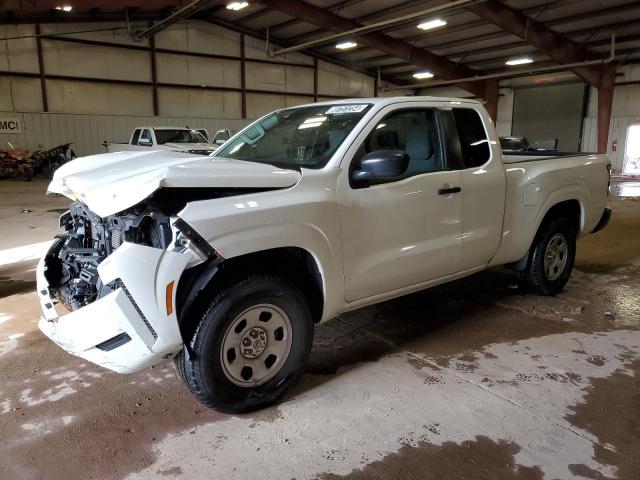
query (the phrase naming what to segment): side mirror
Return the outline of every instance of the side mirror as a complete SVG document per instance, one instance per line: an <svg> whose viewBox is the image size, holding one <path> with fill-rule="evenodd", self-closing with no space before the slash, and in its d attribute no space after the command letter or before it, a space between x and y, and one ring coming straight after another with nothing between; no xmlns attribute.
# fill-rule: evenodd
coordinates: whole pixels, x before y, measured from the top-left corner
<svg viewBox="0 0 640 480"><path fill-rule="evenodd" d="M213 142L217 145L222 145L227 142L226 141L226 140L221 139L217 139Z"/></svg>
<svg viewBox="0 0 640 480"><path fill-rule="evenodd" d="M139 139L138 141L138 145L143 146L152 146L152 141L149 139Z"/></svg>
<svg viewBox="0 0 640 480"><path fill-rule="evenodd" d="M364 187L374 183L380 183L397 179L406 173L409 164L410 156L405 151L389 150L380 150L366 154L360 161L359 168L352 172L352 181L355 186Z"/></svg>

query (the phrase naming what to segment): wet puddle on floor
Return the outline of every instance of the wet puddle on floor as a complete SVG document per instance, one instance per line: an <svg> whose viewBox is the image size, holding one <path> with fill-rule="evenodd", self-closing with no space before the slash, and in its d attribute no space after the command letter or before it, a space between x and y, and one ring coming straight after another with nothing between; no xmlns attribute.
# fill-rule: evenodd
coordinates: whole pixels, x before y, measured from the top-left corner
<svg viewBox="0 0 640 480"><path fill-rule="evenodd" d="M611 195L619 197L640 197L640 181L612 181L611 188Z"/></svg>

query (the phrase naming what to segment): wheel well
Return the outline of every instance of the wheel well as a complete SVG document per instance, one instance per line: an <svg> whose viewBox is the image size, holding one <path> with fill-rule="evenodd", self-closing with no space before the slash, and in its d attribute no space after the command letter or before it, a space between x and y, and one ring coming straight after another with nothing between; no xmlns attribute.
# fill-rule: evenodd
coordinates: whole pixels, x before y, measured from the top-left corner
<svg viewBox="0 0 640 480"><path fill-rule="evenodd" d="M531 243L534 244L539 235L544 231L544 227L550 222L559 218L565 218L573 224L576 230L576 234L580 232L581 224L581 208L578 200L568 200L559 203L550 208L544 217ZM524 257L517 261L508 265L516 271L522 271L527 267L531 250L531 246L527 251Z"/></svg>
<svg viewBox="0 0 640 480"><path fill-rule="evenodd" d="M307 299L315 322L320 321L324 306L324 299L322 277L317 263L312 255L306 250L296 247L281 247L247 254L225 260L218 266L219 270L212 273L211 267L206 264L196 266L186 279L182 279L178 286L177 297L184 299L189 290L193 288L199 278L206 276L211 277L191 305L178 304L180 327L184 339L188 338L189 333L214 292L240 281L248 275L266 273L284 278L300 289Z"/></svg>
<svg viewBox="0 0 640 480"><path fill-rule="evenodd" d="M542 226L555 219L560 218L565 218L573 224L576 229L576 232L579 233L581 228L581 207L579 201L574 199L561 202L553 206L546 214L540 226L539 231L541 230Z"/></svg>

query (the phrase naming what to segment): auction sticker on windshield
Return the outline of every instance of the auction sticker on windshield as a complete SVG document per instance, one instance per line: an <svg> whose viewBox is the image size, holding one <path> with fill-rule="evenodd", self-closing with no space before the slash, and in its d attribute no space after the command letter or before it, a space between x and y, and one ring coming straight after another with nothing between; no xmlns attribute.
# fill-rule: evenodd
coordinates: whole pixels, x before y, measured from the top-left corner
<svg viewBox="0 0 640 480"><path fill-rule="evenodd" d="M368 104L354 104L352 105L346 105L334 106L325 112L325 114L334 114L353 113L357 113L361 112L367 108Z"/></svg>

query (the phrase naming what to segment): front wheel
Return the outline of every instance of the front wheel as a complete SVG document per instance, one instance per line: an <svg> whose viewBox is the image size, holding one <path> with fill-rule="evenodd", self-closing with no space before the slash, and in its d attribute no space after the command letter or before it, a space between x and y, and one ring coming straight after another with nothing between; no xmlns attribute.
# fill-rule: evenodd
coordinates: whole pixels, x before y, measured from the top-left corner
<svg viewBox="0 0 640 480"><path fill-rule="evenodd" d="M175 360L179 375L195 397L206 406L228 413L240 413L259 409L275 402L295 383L303 372L311 349L313 338L313 319L303 294L287 281L277 277L256 275L218 293L212 300L199 322L188 344Z"/></svg>
<svg viewBox="0 0 640 480"><path fill-rule="evenodd" d="M532 292L542 295L554 295L563 289L570 277L574 264L576 249L576 227L565 218L559 218L551 221L542 226L535 239L531 251L527 267L520 275Z"/></svg>

